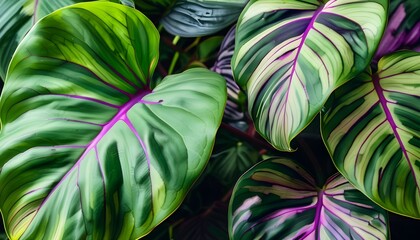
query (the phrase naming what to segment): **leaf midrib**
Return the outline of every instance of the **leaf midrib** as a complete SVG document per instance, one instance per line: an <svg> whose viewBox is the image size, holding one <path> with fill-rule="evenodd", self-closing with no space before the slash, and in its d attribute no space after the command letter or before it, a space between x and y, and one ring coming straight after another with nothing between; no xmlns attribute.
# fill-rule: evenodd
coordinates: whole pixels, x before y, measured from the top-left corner
<svg viewBox="0 0 420 240"><path fill-rule="evenodd" d="M80 163L91 150L96 148L96 147L99 142L103 137L105 135L110 131L117 122L122 121L126 122L127 114L132 107L138 103L151 104L150 102L146 101L141 101L144 97L153 92L149 90L142 90L133 98L119 108L118 113L106 124L102 126L102 129L97 135L86 147L83 153L76 162L66 173L55 185L42 202L36 210L37 213L34 215L31 221L34 219L39 211L57 189L68 176L71 173L78 167L79 167Z"/></svg>
<svg viewBox="0 0 420 240"><path fill-rule="evenodd" d="M387 101L385 96L384 95L382 86L380 84L380 78L378 74L377 73L372 75L372 80L374 87L375 91L377 94L379 99L379 103L381 106L385 114L386 121L389 123L394 135L398 142L400 146L402 152L407 161L408 164L410 168L410 170L414 177L416 186L419 193L420 193L420 187L418 182L417 181L416 173L408 155L404 144L401 137L398 132L397 129L398 128L390 111L387 105Z"/></svg>

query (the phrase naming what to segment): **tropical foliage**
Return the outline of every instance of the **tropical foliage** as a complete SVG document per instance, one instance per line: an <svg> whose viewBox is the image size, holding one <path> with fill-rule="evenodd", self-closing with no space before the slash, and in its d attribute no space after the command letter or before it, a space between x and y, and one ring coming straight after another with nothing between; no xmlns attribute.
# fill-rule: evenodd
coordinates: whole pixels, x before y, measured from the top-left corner
<svg viewBox="0 0 420 240"><path fill-rule="evenodd" d="M163 0L108 0L94 1L0 0L0 80L1 93L0 100L0 207L6 237L12 239L350 239L390 239L396 214L420 220L420 52L420 2L416 0Z"/></svg>

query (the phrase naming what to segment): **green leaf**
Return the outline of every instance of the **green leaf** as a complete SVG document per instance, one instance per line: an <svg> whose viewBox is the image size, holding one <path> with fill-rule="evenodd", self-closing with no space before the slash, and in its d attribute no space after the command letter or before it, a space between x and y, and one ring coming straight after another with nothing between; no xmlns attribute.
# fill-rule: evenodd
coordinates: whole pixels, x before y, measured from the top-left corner
<svg viewBox="0 0 420 240"><path fill-rule="evenodd" d="M272 158L256 165L241 177L234 188L229 208L229 228L231 239L323 239L387 239L389 235L387 225L387 212L376 205L357 190L343 177L338 174L331 176L322 186L318 186L311 174L294 160L283 158Z"/></svg>
<svg viewBox="0 0 420 240"><path fill-rule="evenodd" d="M248 95L248 106L250 114L255 123L256 130L274 146L280 150L291 151L290 142L298 133L302 131L317 114L332 91L365 69L377 47L383 32L387 17L388 0L336 0L321 4L316 0L299 1L293 0L276 1L266 0L253 1L247 5L239 19L237 26L235 53L232 60L232 67L235 79Z"/></svg>
<svg viewBox="0 0 420 240"><path fill-rule="evenodd" d="M6 79L5 78L8 66L15 50L20 42L26 34L37 21L48 14L60 8L79 2L87 1L89 0L0 0L0 74L0 78Z"/></svg>
<svg viewBox="0 0 420 240"><path fill-rule="evenodd" d="M248 0L223 1L201 0L179 0L174 6L169 13L160 21L169 33L183 37L196 37L209 35L217 32L227 27L233 23L236 22L241 12L247 1Z"/></svg>
<svg viewBox="0 0 420 240"><path fill-rule="evenodd" d="M420 53L409 51L403 51L389 55L381 59L378 64L378 72L374 74L364 73L336 90L327 103L323 111L321 122L321 127L323 138L339 171L353 184L376 203L389 210L400 214L420 219L420 104Z"/></svg>
<svg viewBox="0 0 420 240"><path fill-rule="evenodd" d="M136 5L138 9L148 16L158 15L162 15L163 14L174 5L177 0L134 0Z"/></svg>
<svg viewBox="0 0 420 240"><path fill-rule="evenodd" d="M224 79L219 75L205 69L192 69L180 74L169 76L153 89L149 88L149 81L158 60L159 34L151 22L143 14L132 8L112 3L83 3L64 8L51 14L37 23L20 44L11 63L0 102L2 130L0 134L0 207L9 237L13 239L118 239L136 239L148 233L179 206L191 186L203 170L210 156L216 132L222 118L226 97L226 87Z"/></svg>
<svg viewBox="0 0 420 240"><path fill-rule="evenodd" d="M206 39L200 43L197 47L197 51L198 57L201 62L205 62L208 61L215 56L223 40L223 36L213 36Z"/></svg>
<svg viewBox="0 0 420 240"><path fill-rule="evenodd" d="M247 143L236 138L232 137L233 136L222 131L220 131L216 139L215 147L208 168L209 172L214 176L222 183L227 186L232 187L239 177L243 173L257 162L260 158L258 150L254 148Z"/></svg>

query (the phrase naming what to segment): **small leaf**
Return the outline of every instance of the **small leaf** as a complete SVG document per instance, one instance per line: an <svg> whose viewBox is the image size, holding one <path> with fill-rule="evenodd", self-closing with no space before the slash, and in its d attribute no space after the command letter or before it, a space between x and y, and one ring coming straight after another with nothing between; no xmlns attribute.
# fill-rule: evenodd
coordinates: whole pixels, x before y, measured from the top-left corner
<svg viewBox="0 0 420 240"><path fill-rule="evenodd" d="M183 37L196 37L208 35L215 33L227 27L236 21L247 1L248 0L223 1L201 0L179 0L172 9L169 14L164 17L161 22L165 28L169 33Z"/></svg>
<svg viewBox="0 0 420 240"><path fill-rule="evenodd" d="M332 91L364 70L369 63L380 41L385 25L387 17L388 0L371 1L367 0L332 0L322 4L316 0L301 1L291 0L278 1L264 0L250 2L241 14L237 25L235 53L232 60L232 67L235 78L238 84L248 94L248 109L258 132L275 147L283 151L292 151L290 143L309 123L318 113Z"/></svg>
<svg viewBox="0 0 420 240"><path fill-rule="evenodd" d="M338 174L332 176L321 186L317 186L314 179L309 172L293 160L284 158L274 158L259 163L243 175L237 183L234 189L229 208L229 228L231 239L314 239L387 239L389 235L387 225L387 215L386 211L377 206L351 185L345 178Z"/></svg>
<svg viewBox="0 0 420 240"><path fill-rule="evenodd" d="M239 177L241 175L258 161L260 157L258 150L254 148L247 143L232 137L232 135L224 133L223 131L219 131L216 141L214 150L208 167L208 171L214 176L222 183L227 186L232 187Z"/></svg>
<svg viewBox="0 0 420 240"><path fill-rule="evenodd" d="M356 187L379 205L391 211L410 217L420 218L420 112L420 53L408 51L394 53L381 59L378 64L378 72L374 74L366 72L336 90L327 103L322 112L321 127L323 138L339 171Z"/></svg>
<svg viewBox="0 0 420 240"><path fill-rule="evenodd" d="M119 4L94 2L78 4L58 10L39 21L23 40L12 60L0 101L0 117L2 128L0 134L0 207L8 234L13 239L136 239L145 235L172 213L180 205L186 194L203 170L211 154L217 129L221 121L226 98L226 84L221 76L206 69L192 69L177 75L168 76L154 88L150 88L150 79L158 60L159 34L152 22L137 10Z"/></svg>

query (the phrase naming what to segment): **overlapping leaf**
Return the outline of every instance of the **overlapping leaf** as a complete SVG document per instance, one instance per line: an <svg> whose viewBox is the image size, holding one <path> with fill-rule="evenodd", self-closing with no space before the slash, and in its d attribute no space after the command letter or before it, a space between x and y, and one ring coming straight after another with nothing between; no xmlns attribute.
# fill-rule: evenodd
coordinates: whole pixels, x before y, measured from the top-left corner
<svg viewBox="0 0 420 240"><path fill-rule="evenodd" d="M5 79L7 69L13 54L21 40L34 24L40 19L50 13L62 7L70 5L79 2L88 1L90 0L11 0L0 0L0 74L0 78Z"/></svg>
<svg viewBox="0 0 420 240"><path fill-rule="evenodd" d="M244 119L244 114L242 110L239 105L240 103L239 95L241 91L239 87L234 80L231 65L231 60L234 52L235 44L235 32L236 26L233 26L226 35L221 45L215 65L210 69L222 75L226 80L227 85L228 89L228 97L227 104L225 110L224 119L231 121L238 121Z"/></svg>
<svg viewBox="0 0 420 240"><path fill-rule="evenodd" d="M311 174L293 160L282 158L275 158L259 163L242 176L235 187L229 207L229 228L231 239L323 239L387 239L389 234L386 224L387 220L386 211L376 205L357 190L341 175L335 174L328 179L323 186L318 186Z"/></svg>
<svg viewBox="0 0 420 240"><path fill-rule="evenodd" d="M134 0L137 7L142 12L147 15L161 15L165 13L177 0Z"/></svg>
<svg viewBox="0 0 420 240"><path fill-rule="evenodd" d="M208 35L215 33L235 22L238 18L243 8L248 0L219 1L217 0L180 0L174 5L169 14L162 19L162 24L169 33L183 37L196 37Z"/></svg>
<svg viewBox="0 0 420 240"><path fill-rule="evenodd" d="M392 0L390 3L390 9L387 27L378 49L375 55L378 60L385 55L393 52L397 50L406 49L420 51L420 1L416 0Z"/></svg>
<svg viewBox="0 0 420 240"><path fill-rule="evenodd" d="M232 60L232 67L235 79L248 95L249 111L255 123L257 131L277 148L281 150L291 151L290 142L315 116L319 111L331 92L338 86L360 73L369 63L382 35L386 20L388 1L384 0L373 1L365 0L339 0L329 1L323 4L316 0L299 1L295 0L274 1L266 0L254 1L247 5L239 19L237 28L235 53Z"/></svg>
<svg viewBox="0 0 420 240"><path fill-rule="evenodd" d="M0 207L10 239L135 239L146 234L176 209L195 180L202 171L211 153L217 128L220 123L226 98L226 85L222 77L206 69L193 69L180 74L167 77L154 89L149 89L150 79L158 60L159 35L152 23L141 13L132 8L112 3L84 3L61 9L38 22L21 43L11 63L0 102L0 116L2 127L0 135Z"/></svg>
<svg viewBox="0 0 420 240"><path fill-rule="evenodd" d="M420 97L420 53L405 51L392 54L381 59L378 66L378 72L374 74L365 73L340 88L332 95L323 111L321 127L323 137L337 167L347 179L365 194L381 206L391 211L411 217L420 218Z"/></svg>
<svg viewBox="0 0 420 240"><path fill-rule="evenodd" d="M220 131L217 136L214 150L212 155L211 160L207 168L211 174L217 178L220 182L227 186L232 187L239 177L243 173L257 162L260 158L258 150L254 148L249 144L227 134L222 131Z"/></svg>

